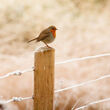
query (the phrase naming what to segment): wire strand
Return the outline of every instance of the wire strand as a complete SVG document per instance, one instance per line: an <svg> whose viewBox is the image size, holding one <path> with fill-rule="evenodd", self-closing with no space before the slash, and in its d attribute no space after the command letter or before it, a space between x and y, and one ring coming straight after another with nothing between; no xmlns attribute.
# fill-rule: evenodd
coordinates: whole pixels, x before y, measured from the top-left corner
<svg viewBox="0 0 110 110"><path fill-rule="evenodd" d="M0 104L6 104L12 102L17 102L30 99L33 99L33 97L23 97L25 98L21 97L12 97L11 99L7 100L0 100Z"/></svg>
<svg viewBox="0 0 110 110"><path fill-rule="evenodd" d="M19 70L12 72L6 74L2 76L0 76L0 79L3 79L13 75L15 75L19 76L26 72L34 71L33 70L33 66L32 68L24 70L23 71Z"/></svg>
<svg viewBox="0 0 110 110"><path fill-rule="evenodd" d="M57 90L54 92L56 93L64 91L78 87L84 86L84 85L96 82L97 81L107 78L109 78L110 76L110 75L105 75L103 76L102 76L96 79L85 82L78 84L65 88Z"/></svg>
<svg viewBox="0 0 110 110"><path fill-rule="evenodd" d="M91 105L100 103L108 101L110 101L110 98L106 98L104 99L95 101L88 104L75 109L76 110L80 110L86 108Z"/></svg>
<svg viewBox="0 0 110 110"><path fill-rule="evenodd" d="M92 56L88 56L79 58L74 58L67 60L59 62L54 63L57 64L55 65L68 63L76 61L81 61L91 59L103 57L110 56L110 53L105 53L107 54L101 54Z"/></svg>

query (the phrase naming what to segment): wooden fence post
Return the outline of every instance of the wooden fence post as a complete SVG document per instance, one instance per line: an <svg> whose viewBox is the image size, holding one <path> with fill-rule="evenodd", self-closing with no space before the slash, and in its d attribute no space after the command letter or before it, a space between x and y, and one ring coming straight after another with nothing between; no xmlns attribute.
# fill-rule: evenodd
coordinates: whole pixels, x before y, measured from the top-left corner
<svg viewBox="0 0 110 110"><path fill-rule="evenodd" d="M41 48L36 52L35 53L35 60L34 64L35 69L34 74L34 110L53 110L53 106L54 94L54 56L55 50L52 48L43 47Z"/></svg>

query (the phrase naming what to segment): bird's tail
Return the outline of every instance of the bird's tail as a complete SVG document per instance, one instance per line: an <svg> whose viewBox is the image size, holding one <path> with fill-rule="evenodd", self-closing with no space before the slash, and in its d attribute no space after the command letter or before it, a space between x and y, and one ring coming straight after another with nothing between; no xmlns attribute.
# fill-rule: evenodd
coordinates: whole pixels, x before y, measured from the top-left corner
<svg viewBox="0 0 110 110"><path fill-rule="evenodd" d="M33 39L28 41L27 43L29 43L35 40L37 41L37 38L35 38Z"/></svg>

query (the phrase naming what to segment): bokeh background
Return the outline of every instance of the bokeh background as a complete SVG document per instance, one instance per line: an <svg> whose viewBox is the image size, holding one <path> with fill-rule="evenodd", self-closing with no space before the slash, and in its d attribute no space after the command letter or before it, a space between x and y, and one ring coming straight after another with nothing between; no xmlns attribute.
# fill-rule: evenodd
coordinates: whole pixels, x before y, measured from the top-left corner
<svg viewBox="0 0 110 110"><path fill-rule="evenodd" d="M34 42L30 44L27 44L27 41L37 36L42 30L51 25L55 25L59 29L57 32L57 36L55 42L49 45L55 48L56 52L55 58L56 62L65 60L73 58L83 57L85 56L101 54L110 52L110 0L44 0L10 0L0 0L0 76L10 72L17 70L23 70L29 68L33 66L34 58L34 51L40 46L44 46L42 42L37 44ZM56 90L76 84L98 78L104 75L110 74L110 57L104 57L95 59L88 60L75 62L66 64L56 65L55 70L55 88ZM76 104L75 108L79 107L90 102L110 97L110 88L109 86L110 82L109 78L91 84L55 94L55 110L70 110ZM24 97L31 96L33 91L33 72L29 72L24 74L20 77L14 76L1 80L0 81L0 95L0 99L8 99L14 96L20 96ZM1 106L0 105L0 110L32 110L33 104L32 100L25 101L14 103L14 102ZM90 106L85 110L110 110L110 102L104 102L106 103L95 104Z"/></svg>

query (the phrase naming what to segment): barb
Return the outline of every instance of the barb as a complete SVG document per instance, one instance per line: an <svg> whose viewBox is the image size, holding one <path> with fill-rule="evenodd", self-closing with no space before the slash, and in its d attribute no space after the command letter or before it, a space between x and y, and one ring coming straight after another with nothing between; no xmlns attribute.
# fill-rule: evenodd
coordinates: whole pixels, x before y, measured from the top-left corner
<svg viewBox="0 0 110 110"><path fill-rule="evenodd" d="M19 70L12 72L6 74L2 76L0 76L0 79L6 78L13 75L19 75L17 76L24 74L22 73L33 71L34 70L33 66L32 68L24 70L23 71Z"/></svg>
<svg viewBox="0 0 110 110"><path fill-rule="evenodd" d="M75 109L76 110L80 110L86 108L91 105L100 103L108 101L110 101L110 98L106 98L104 99L95 101L88 104Z"/></svg>
<svg viewBox="0 0 110 110"><path fill-rule="evenodd" d="M91 56L84 57L78 58L74 58L64 61L54 63L57 65L58 64L63 64L72 62L77 61L81 61L91 59L103 57L110 56L110 53L105 53L107 54L102 54Z"/></svg>
<svg viewBox="0 0 110 110"><path fill-rule="evenodd" d="M87 84L93 83L100 80L107 78L109 78L110 76L110 75L105 75L103 76L102 76L96 79L85 82L84 82L80 84L75 85L65 88L58 90L55 91L55 93L61 92L66 90L73 89L74 88L83 86Z"/></svg>
<svg viewBox="0 0 110 110"><path fill-rule="evenodd" d="M12 97L11 99L7 100L0 100L0 104L6 104L12 102L17 102L30 99L33 99L33 97L23 97L25 98L21 97Z"/></svg>

